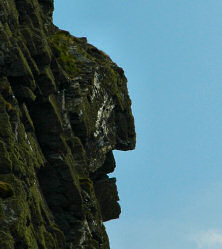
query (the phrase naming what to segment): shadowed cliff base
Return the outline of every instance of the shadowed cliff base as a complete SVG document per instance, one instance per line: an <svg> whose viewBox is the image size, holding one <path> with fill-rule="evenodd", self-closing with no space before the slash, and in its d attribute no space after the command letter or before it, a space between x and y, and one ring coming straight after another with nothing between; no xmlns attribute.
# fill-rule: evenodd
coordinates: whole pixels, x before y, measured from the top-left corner
<svg viewBox="0 0 222 249"><path fill-rule="evenodd" d="M123 69L118 67L107 55L87 42L86 38L78 38L58 28L52 23L53 1L49 0L38 0L8 1L0 0L0 164L0 248L9 249L60 249L64 248L87 249L108 249L110 244L102 221L118 218L120 214L119 200L115 178L109 178L108 174L115 170L115 161L112 150L130 150L135 148L135 136L134 121L131 110L131 103L127 89L127 81Z"/></svg>

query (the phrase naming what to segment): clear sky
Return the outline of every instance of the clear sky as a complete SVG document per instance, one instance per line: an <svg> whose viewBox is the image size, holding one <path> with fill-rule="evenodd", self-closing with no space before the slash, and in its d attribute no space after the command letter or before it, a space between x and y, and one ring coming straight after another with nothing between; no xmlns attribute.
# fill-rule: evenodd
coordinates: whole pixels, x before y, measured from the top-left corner
<svg viewBox="0 0 222 249"><path fill-rule="evenodd" d="M222 92L222 0L92 0L79 1L67 0L55 0L54 22L58 26L69 31L77 37L86 36L89 42L107 53L120 66L124 68L128 81L129 92L133 103L133 112L135 117L137 136L137 146L135 151L129 152L115 152L117 168L114 174L117 178L122 214L120 219L106 223L112 249L222 249L222 243Z"/></svg>

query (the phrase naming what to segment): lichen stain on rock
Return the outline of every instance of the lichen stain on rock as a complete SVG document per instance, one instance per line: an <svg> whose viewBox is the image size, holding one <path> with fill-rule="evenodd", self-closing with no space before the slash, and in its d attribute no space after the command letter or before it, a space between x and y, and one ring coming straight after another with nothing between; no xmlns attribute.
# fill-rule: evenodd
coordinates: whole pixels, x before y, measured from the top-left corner
<svg viewBox="0 0 222 249"><path fill-rule="evenodd" d="M116 149L121 150L130 150L135 148L136 139L133 115L131 109L131 101L128 94L127 81L123 69L117 66L107 54L88 43L86 38L77 38L66 31L61 30L52 23L53 0L28 0L20 1L12 0L6 1L0 0L0 155L0 248L9 249L93 249L109 249L109 240L103 222L118 218L121 212L115 178L109 178L108 174L114 171L116 165L112 151Z"/></svg>

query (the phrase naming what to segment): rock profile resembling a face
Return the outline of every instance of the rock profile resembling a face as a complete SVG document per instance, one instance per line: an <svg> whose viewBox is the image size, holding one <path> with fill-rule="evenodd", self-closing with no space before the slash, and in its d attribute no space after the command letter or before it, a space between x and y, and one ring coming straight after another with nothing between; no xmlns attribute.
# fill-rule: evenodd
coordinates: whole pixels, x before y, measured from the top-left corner
<svg viewBox="0 0 222 249"><path fill-rule="evenodd" d="M0 249L22 248L39 249L97 248L109 249L109 242L103 222L118 218L121 212L115 178L109 178L108 174L114 171L116 165L112 150L131 150L135 148L136 138L130 99L127 88L127 80L122 69L115 64L107 54L88 43L86 38L77 38L66 31L61 30L52 23L53 0L42 0L6 1L0 0L0 134Z"/></svg>

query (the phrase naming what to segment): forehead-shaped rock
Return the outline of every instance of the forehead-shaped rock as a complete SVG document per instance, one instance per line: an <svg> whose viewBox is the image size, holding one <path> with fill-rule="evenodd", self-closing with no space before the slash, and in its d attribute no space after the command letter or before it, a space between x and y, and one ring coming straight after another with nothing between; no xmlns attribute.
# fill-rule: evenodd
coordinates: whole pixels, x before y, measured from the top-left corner
<svg viewBox="0 0 222 249"><path fill-rule="evenodd" d="M62 80L57 82L60 90L58 94L60 105L64 108L72 130L76 136L80 138L85 148L89 162L90 171L94 171L103 165L105 158L105 154L114 149L123 150L130 150L135 148L135 134L134 121L131 109L131 102L128 94L127 85L127 81L123 69L118 67L105 53L97 49L85 41L72 36L68 32L60 31L50 37L50 41L53 47L53 52L57 57L57 61L64 71L66 76Z"/></svg>

